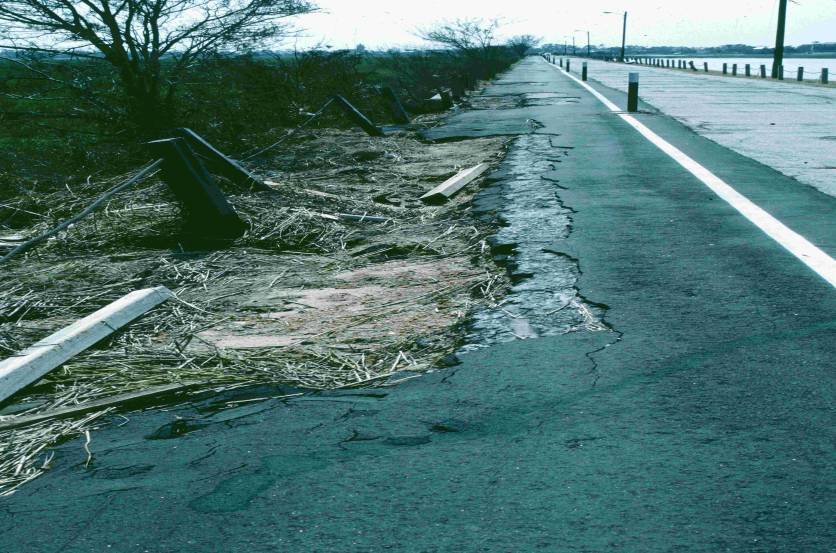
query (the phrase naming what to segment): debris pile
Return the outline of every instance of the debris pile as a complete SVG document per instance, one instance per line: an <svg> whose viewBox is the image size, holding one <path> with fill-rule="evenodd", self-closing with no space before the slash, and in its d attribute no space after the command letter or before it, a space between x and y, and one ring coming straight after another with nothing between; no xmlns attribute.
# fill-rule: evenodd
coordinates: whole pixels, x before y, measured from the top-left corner
<svg viewBox="0 0 836 553"><path fill-rule="evenodd" d="M486 138L440 144L423 142L410 130L373 138L359 131L309 130L247 166L266 187L219 178L219 184L247 228L240 237L206 239L183 232L180 209L159 174L108 200L107 205L36 248L0 266L0 351L5 358L134 290L158 286L168 287L175 296L137 321L75 357L17 395L0 410L0 494L9 492L49 468L47 446L84 432L113 406L75 417L43 420L25 427L3 428L11 421L157 387L188 386L189 393L266 383L315 390L367 383L399 371L424 371L445 363L462 342L469 313L475 306L496 303L508 286L506 274L494 264L484 240L496 230L468 215L469 200L479 187L472 184L441 206L427 206L419 197L469 167L497 163L504 154L506 139ZM27 224L0 230L1 235L32 237L78 212L124 176L108 182L88 182L49 194L24 192L6 202Z"/></svg>

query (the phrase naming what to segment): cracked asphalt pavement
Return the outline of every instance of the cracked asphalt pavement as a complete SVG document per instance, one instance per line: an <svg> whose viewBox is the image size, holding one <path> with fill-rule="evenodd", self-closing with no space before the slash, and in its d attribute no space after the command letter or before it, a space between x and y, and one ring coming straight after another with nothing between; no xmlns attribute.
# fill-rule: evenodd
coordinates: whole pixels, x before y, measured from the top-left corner
<svg viewBox="0 0 836 553"><path fill-rule="evenodd" d="M462 363L389 388L334 392L213 411L194 406L128 415L130 422L98 431L90 446L95 458L89 468L79 440L59 447L55 469L0 504L0 550L13 552L394 551L424 552L613 551L830 552L836 537L833 527L835 297L833 289L577 85L537 58L528 58L487 89L488 94L558 99L459 114L434 132L435 138L492 134L546 135L562 153L545 170L541 186L559 200L559 231L547 248L561 265L570 259L576 268L562 272L602 328L569 325L563 334L497 344L462 355ZM639 115L641 121L829 254L836 249L835 199L714 143L659 113ZM501 215L515 172L500 170L475 204L483 216ZM614 102L624 105L623 93L593 85ZM526 233L516 233L516 252L525 250ZM538 272L552 271L548 263L530 263Z"/></svg>

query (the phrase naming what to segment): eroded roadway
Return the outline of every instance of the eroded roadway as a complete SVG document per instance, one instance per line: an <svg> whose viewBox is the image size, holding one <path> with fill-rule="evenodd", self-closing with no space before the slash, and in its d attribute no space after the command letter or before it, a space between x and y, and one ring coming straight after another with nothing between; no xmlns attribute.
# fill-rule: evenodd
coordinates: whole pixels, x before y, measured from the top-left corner
<svg viewBox="0 0 836 553"><path fill-rule="evenodd" d="M543 181L571 213L571 232L550 246L578 261L578 293L603 314L608 330L512 342L465 355L461 365L382 390L358 390L249 405L212 414L188 408L129 415L130 423L96 432L91 445L95 461L86 469L80 440L60 446L55 469L0 504L0 550L13 552L149 551L153 552L368 551L450 552L596 551L829 551L833 546L834 359L836 352L836 291L580 87L535 57L519 64L487 91L495 95L564 98L511 109L471 111L455 117L440 132L446 135L515 132L547 135L566 152ZM639 115L648 126L832 256L835 248L834 199L710 142L662 115ZM147 440L180 416L193 419L192 432L173 439ZM503 170L478 203L484 213L501 210ZM595 87L621 106L622 93Z"/></svg>

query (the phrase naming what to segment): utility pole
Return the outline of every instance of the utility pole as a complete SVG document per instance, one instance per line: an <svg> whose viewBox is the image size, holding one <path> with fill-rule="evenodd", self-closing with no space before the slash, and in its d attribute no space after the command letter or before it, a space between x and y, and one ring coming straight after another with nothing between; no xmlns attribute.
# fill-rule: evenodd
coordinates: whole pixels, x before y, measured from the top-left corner
<svg viewBox="0 0 836 553"><path fill-rule="evenodd" d="M624 63L625 59L626 35L627 21L627 16L628 14L625 10L623 17L623 29L622 44L620 54L620 62Z"/></svg>
<svg viewBox="0 0 836 553"><path fill-rule="evenodd" d="M625 11L623 14L623 22L622 43L620 53L619 61L623 63L625 59L626 37L627 20L628 12ZM605 14L620 15L620 14L616 12L604 11Z"/></svg>
<svg viewBox="0 0 836 553"><path fill-rule="evenodd" d="M576 55L576 50L575 39L574 32L572 37L573 41L573 56Z"/></svg>
<svg viewBox="0 0 836 553"><path fill-rule="evenodd" d="M778 79L780 68L783 63L785 30L786 24L787 0L780 0L779 6L778 25L772 70L772 79Z"/></svg>
<svg viewBox="0 0 836 553"><path fill-rule="evenodd" d="M573 32L585 32L587 35L587 57L591 57L591 48L590 35L590 31L588 30L581 29L577 29Z"/></svg>

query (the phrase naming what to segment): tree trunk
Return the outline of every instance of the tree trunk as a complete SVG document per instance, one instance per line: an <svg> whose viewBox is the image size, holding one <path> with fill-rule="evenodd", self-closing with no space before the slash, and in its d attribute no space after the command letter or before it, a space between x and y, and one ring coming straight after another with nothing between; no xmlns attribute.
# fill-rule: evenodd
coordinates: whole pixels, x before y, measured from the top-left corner
<svg viewBox="0 0 836 553"><path fill-rule="evenodd" d="M122 85L126 93L126 111L129 123L133 125L142 136L156 138L165 130L174 126L172 120L171 97L164 98L160 83L159 72L151 68L145 68L132 66L123 68L120 73Z"/></svg>

